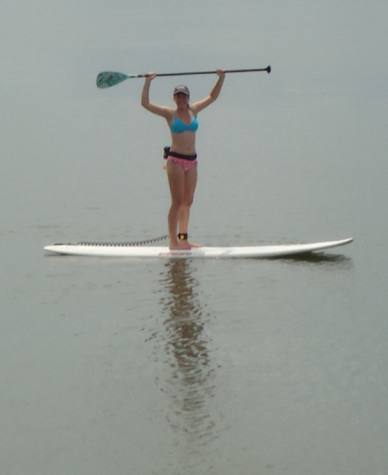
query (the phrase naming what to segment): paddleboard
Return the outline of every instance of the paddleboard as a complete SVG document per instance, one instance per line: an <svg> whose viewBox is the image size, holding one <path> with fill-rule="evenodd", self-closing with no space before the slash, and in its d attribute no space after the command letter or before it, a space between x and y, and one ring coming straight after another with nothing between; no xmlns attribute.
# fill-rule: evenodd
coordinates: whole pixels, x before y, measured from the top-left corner
<svg viewBox="0 0 388 475"><path fill-rule="evenodd" d="M171 250L167 247L139 246L135 246L126 244L98 243L60 244L49 245L44 248L48 252L65 255L93 256L98 257L122 257L143 258L147 257L168 258L264 258L286 256L314 252L323 250L348 244L352 242L354 238L342 239L344 240L299 244L288 244L268 245L237 247L204 247L194 248L190 250Z"/></svg>

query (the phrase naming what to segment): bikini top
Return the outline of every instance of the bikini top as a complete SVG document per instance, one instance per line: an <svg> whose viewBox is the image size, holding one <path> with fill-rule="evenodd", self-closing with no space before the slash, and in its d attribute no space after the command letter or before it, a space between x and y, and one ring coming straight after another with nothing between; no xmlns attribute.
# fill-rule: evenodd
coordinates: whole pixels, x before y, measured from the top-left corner
<svg viewBox="0 0 388 475"><path fill-rule="evenodd" d="M178 117L174 116L174 118L170 128L172 133L182 133L186 131L190 131L194 132L197 131L197 130L199 126L197 118L194 115L192 122L188 125L187 125L181 120Z"/></svg>

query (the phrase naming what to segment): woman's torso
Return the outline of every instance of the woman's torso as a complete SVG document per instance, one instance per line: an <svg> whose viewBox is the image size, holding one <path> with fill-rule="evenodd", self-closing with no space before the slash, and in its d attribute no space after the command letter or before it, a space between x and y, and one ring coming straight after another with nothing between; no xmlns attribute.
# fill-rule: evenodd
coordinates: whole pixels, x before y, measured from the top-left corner
<svg viewBox="0 0 388 475"><path fill-rule="evenodd" d="M183 154L191 155L196 153L195 144L195 139L196 131L198 128L198 122L196 117L191 109L188 109L187 113L183 114L181 112L175 111L169 121L172 139L171 150Z"/></svg>

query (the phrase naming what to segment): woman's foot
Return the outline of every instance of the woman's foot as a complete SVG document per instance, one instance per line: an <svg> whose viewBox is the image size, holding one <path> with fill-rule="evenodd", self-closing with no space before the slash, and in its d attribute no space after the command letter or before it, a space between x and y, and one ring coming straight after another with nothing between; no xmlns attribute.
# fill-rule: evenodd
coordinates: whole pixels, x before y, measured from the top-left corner
<svg viewBox="0 0 388 475"><path fill-rule="evenodd" d="M171 240L170 243L170 247L169 245L170 250L189 250L193 248L199 248L202 246L201 245L194 243L189 242L188 239L188 234L186 233L179 233L177 237L179 238L175 241L176 240Z"/></svg>
<svg viewBox="0 0 388 475"><path fill-rule="evenodd" d="M169 249L172 250L190 250L192 246L191 245L187 240L183 240L185 241L178 241L170 243Z"/></svg>

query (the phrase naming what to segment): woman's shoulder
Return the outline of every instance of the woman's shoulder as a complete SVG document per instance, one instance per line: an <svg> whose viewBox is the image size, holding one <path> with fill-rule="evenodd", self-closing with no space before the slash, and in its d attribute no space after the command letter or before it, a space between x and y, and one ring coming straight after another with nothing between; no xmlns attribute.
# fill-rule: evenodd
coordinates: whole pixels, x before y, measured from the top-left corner
<svg viewBox="0 0 388 475"><path fill-rule="evenodd" d="M164 109L165 113L165 117L172 120L175 115L175 109L171 108L172 107L165 106Z"/></svg>
<svg viewBox="0 0 388 475"><path fill-rule="evenodd" d="M197 117L198 113L202 111L202 109L200 101L195 103L194 102L191 106L190 104L190 110L195 117Z"/></svg>
<svg viewBox="0 0 388 475"><path fill-rule="evenodd" d="M174 116L174 111L171 107L159 105L152 103L148 103L148 104L143 106L151 112L167 119L168 120L172 120L173 114Z"/></svg>

